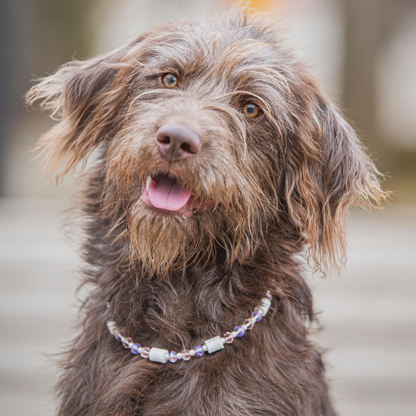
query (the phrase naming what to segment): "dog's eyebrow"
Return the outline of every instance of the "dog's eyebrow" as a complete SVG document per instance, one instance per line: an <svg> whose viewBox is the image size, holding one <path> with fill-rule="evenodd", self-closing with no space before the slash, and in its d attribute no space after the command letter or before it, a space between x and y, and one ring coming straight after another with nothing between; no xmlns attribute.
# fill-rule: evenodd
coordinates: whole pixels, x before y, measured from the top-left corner
<svg viewBox="0 0 416 416"><path fill-rule="evenodd" d="M134 58L132 59L132 63L136 64L144 68L149 69L155 72L159 73L164 72L163 70L153 67Z"/></svg>
<svg viewBox="0 0 416 416"><path fill-rule="evenodd" d="M128 111L130 111L132 107L138 99L144 96L144 95L151 94L155 94L157 93L162 94L166 94L167 91L163 90L154 89L156 90L145 91L140 94L134 98L132 102L131 102L129 106Z"/></svg>
<svg viewBox="0 0 416 416"><path fill-rule="evenodd" d="M268 66L261 67L261 70L264 71L268 71L272 74L278 77L282 82L280 83L283 87L287 93L289 98L293 99L294 98L291 90L288 83L287 79L278 71L274 69L267 65ZM293 77L294 77L293 74L289 74Z"/></svg>
<svg viewBox="0 0 416 416"><path fill-rule="evenodd" d="M248 95L256 98L268 108L269 108L269 106L265 100L261 97L249 91L243 90L236 90L224 94L218 97L219 99L224 98L229 96L238 95Z"/></svg>

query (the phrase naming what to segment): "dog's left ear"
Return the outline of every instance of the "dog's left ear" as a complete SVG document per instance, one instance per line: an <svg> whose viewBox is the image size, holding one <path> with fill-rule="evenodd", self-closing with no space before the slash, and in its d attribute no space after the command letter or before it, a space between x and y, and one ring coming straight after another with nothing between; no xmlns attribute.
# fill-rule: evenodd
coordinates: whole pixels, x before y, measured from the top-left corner
<svg viewBox="0 0 416 416"><path fill-rule="evenodd" d="M62 66L53 74L45 78L29 90L26 96L26 103L32 106L35 101L42 100L41 107L51 112L51 118L60 121L40 138L36 149L41 160L43 171L49 175L59 168L56 178L57 183L67 173L75 168L80 161L86 162L86 158L96 146L112 133L120 109L128 96L128 89L126 85L129 81L126 71L129 60L137 48L143 36L107 54L85 61L72 61Z"/></svg>
<svg viewBox="0 0 416 416"><path fill-rule="evenodd" d="M296 135L292 140L293 144L291 154L288 158L288 168L285 179L285 198L287 202L289 216L298 227L308 245L308 256L316 269L329 269L333 266L338 267L339 263L343 263L345 258L345 223L347 209L352 203L367 208L373 206L380 207L388 195L380 187L381 175L359 141L353 129L344 119L336 108L322 95L318 93L305 104L307 115L302 123L298 123Z"/></svg>

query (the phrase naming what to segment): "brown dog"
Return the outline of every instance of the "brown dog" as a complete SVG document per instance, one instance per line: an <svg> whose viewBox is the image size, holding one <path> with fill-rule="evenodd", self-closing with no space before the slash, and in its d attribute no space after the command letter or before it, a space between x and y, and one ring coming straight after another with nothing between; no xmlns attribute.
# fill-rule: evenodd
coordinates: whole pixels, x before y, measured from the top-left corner
<svg viewBox="0 0 416 416"><path fill-rule="evenodd" d="M354 202L362 205L379 204L385 196L379 185L378 173L353 132L302 65L278 39L278 33L262 20L235 14L229 18L200 23L167 24L141 36L111 53L83 62L70 62L32 88L28 95L28 103L41 99L44 105L60 122L40 139L39 149L45 166L51 172L60 167L59 179L95 151L97 159L85 174L82 207L86 237L82 254L86 264L83 282L94 287L83 307L82 330L63 359L63 373L57 388L60 398L59 416L151 415L334 415L320 354L308 337L310 323L314 321L311 294L301 274L300 253L304 252L317 270L337 265L344 258L345 218L347 207Z"/></svg>

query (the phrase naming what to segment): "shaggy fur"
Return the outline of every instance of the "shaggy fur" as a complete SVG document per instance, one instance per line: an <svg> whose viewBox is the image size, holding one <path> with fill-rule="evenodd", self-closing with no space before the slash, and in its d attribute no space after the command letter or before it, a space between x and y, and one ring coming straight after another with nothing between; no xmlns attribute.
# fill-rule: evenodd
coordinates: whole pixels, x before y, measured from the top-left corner
<svg viewBox="0 0 416 416"><path fill-rule="evenodd" d="M96 163L85 172L82 206L86 239L82 251L86 265L82 280L94 287L82 308L82 329L62 361L63 373L57 388L60 399L59 416L259 415L334 415L319 351L309 339L310 323L314 321L311 294L301 274L299 254L304 253L317 271L338 265L343 260L346 210L351 203L378 205L385 196L379 185L378 173L353 131L323 93L316 81L279 39L279 32L261 18L235 15L202 23L191 22L166 24L109 53L90 60L70 62L32 88L27 98L30 105L37 100L60 121L40 139L38 148L46 170L51 173L59 169L58 180L96 152ZM179 351L190 348L241 323L269 288L273 296L271 311L255 329L220 352L174 364L160 365L130 354L107 332L106 321L111 319L139 344ZM192 191L202 206L187 217L147 206L140 198L146 177L160 173L176 178L180 185ZM198 156L170 163L159 154L154 137L159 127L167 123L182 124L199 133L203 146ZM259 116L251 120L241 110L248 101L262 108ZM160 77L167 73L174 73L179 81L175 88L164 88Z"/></svg>

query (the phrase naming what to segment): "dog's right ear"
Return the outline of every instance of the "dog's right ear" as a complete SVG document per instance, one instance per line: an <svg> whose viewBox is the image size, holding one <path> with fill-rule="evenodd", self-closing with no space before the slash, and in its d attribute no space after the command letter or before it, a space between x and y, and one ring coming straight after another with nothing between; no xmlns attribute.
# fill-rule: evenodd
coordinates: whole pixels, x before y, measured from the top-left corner
<svg viewBox="0 0 416 416"><path fill-rule="evenodd" d="M128 79L127 71L131 70L129 63L135 55L144 36L141 37L107 54L85 61L72 61L62 66L53 74L43 79L29 90L26 96L26 103L31 106L35 101L42 100L41 108L51 111L51 118L60 121L45 134L41 137L36 147L43 171L50 176L58 169L56 176L56 184L60 181L66 173L73 170L81 161L85 164L88 156L95 147L107 137L111 137L119 110L128 96Z"/></svg>

